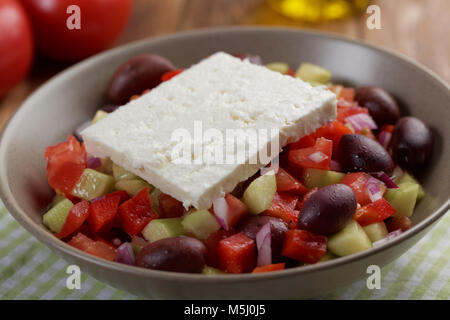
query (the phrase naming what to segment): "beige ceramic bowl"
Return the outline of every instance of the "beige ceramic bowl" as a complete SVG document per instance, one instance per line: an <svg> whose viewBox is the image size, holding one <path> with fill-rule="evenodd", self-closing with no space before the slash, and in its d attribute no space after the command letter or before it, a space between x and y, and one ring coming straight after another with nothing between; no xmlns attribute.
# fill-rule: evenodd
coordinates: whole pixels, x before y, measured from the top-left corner
<svg viewBox="0 0 450 320"><path fill-rule="evenodd" d="M71 67L45 84L26 101L12 119L3 133L0 148L0 190L3 201L13 216L33 235L71 263L79 265L83 271L111 285L143 297L154 298L184 298L235 299L247 298L280 299L313 297L349 284L366 276L366 266L373 264L382 266L397 258L417 242L450 207L449 195L450 185L449 167L450 161L450 87L428 70L409 59L375 47L330 35L286 29L262 28L226 28L184 33L137 42L103 53ZM167 57L180 67L186 67L219 50L230 52L248 52L261 55L265 62L284 61L296 66L305 60L331 69L335 80L356 85L377 85L390 91L402 103L403 111L423 119L434 131L436 140L432 162L422 179L427 195L419 204L413 217L414 227L389 243L358 254L315 265L264 274L209 276L154 271L102 260L77 250L57 239L43 227L41 216L52 194L46 180L44 154L45 147L61 142L80 123L89 118L103 102L107 83L115 68L129 58L141 53L153 52Z"/></svg>

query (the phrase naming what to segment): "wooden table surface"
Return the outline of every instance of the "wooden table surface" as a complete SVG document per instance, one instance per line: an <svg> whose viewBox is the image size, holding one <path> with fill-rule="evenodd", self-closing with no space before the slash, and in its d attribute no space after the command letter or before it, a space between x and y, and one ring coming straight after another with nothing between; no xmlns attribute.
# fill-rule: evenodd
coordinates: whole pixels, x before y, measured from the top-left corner
<svg viewBox="0 0 450 320"><path fill-rule="evenodd" d="M366 26L367 14L343 21L315 24L302 23L285 18L270 9L264 0L135 0L134 12L127 28L115 43L119 45L143 38L172 33L178 31L217 26L240 25L274 25L313 29L336 33L363 40L392 49L407 55L429 67L445 80L450 83L450 38L447 34L450 30L450 20L447 15L450 10L450 0L375 0L371 2L381 7L381 30L369 30ZM38 58L28 78L0 100L0 130L27 96L44 82L67 66L48 61Z"/></svg>

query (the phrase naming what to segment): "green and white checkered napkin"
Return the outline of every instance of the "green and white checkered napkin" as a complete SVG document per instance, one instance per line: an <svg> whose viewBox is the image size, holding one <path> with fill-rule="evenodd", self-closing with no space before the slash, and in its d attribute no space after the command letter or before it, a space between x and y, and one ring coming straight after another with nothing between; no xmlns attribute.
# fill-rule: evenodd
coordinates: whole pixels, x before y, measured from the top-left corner
<svg viewBox="0 0 450 320"><path fill-rule="evenodd" d="M0 202L0 299L140 299L133 295L116 289L94 279L86 274L81 275L81 290L70 290L66 288L66 269L69 264L39 242L16 222ZM366 280L362 280L321 298L332 299L450 299L450 214L447 214L422 240L401 257L382 269L381 289L370 290L366 288Z"/></svg>

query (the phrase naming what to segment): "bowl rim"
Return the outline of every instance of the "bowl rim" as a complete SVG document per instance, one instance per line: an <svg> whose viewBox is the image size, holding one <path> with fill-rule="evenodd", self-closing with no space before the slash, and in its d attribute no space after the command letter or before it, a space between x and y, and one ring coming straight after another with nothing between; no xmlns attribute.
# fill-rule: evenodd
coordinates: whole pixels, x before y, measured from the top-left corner
<svg viewBox="0 0 450 320"><path fill-rule="evenodd" d="M218 283L254 282L294 276L304 275L346 265L359 260L373 256L398 244L418 234L441 218L450 208L450 197L432 214L399 236L388 242L365 251L318 264L293 268L266 273L258 273L214 275L191 274L147 269L106 260L83 252L58 239L46 229L32 221L19 207L7 183L6 175L2 174L0 178L0 197L11 215L29 232L36 238L59 254L59 251L91 264L114 271L174 282L178 281L213 284ZM347 43L377 51L407 62L434 82L450 92L450 86L435 73L426 67L401 53L359 40L333 33L287 27L233 26L227 27L202 28L138 40L105 51L73 65L57 74L43 84L28 97L6 124L0 136L0 159L5 158L6 142L13 124L33 106L33 101L43 92L51 90L53 86L63 79L69 77L73 74L90 67L110 55L116 55L140 47L167 41L175 41L180 38L199 37L215 34L266 33L283 33L302 34ZM0 160L0 173L5 171L5 162Z"/></svg>

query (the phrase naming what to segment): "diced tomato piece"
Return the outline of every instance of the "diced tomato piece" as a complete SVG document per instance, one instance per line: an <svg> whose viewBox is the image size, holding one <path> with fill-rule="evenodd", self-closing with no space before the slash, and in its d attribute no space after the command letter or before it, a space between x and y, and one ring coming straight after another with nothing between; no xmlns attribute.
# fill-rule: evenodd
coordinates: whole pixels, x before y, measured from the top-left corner
<svg viewBox="0 0 450 320"><path fill-rule="evenodd" d="M60 232L54 235L58 238L61 239L66 237L70 235L79 229L83 225L84 221L88 218L89 214L89 202L84 200L74 205L67 216L66 220Z"/></svg>
<svg viewBox="0 0 450 320"><path fill-rule="evenodd" d="M146 225L152 220L159 216L151 209L151 200L148 188L144 188L137 194L132 198L123 203L119 208L118 215L120 223L123 229L131 236L139 234Z"/></svg>
<svg viewBox="0 0 450 320"><path fill-rule="evenodd" d="M361 226L366 226L370 224L380 222L390 217L397 212L390 204L386 199L382 198L381 199L357 209L353 217L353 219L357 221Z"/></svg>
<svg viewBox="0 0 450 320"><path fill-rule="evenodd" d="M179 74L183 72L185 70L183 69L177 69L179 70L175 70L164 73L161 78L162 82L168 81L169 80Z"/></svg>
<svg viewBox="0 0 450 320"><path fill-rule="evenodd" d="M296 228L298 219L298 215L299 211L295 210L298 199L298 195L286 192L276 192L270 205L269 208L262 213L264 215L276 217L281 219L287 224L289 228Z"/></svg>
<svg viewBox="0 0 450 320"><path fill-rule="evenodd" d="M402 216L398 217L393 217L386 221L386 225L388 232L392 232L396 230L400 229L404 232L411 228L412 224L412 222L410 218L405 216Z"/></svg>
<svg viewBox="0 0 450 320"><path fill-rule="evenodd" d="M240 273L252 271L256 264L255 241L246 236L243 232L241 232L219 241L218 247L219 267L223 270L230 273Z"/></svg>
<svg viewBox="0 0 450 320"><path fill-rule="evenodd" d="M70 245L76 248L85 252L107 260L113 261L116 255L116 249L112 246L102 241L96 241L88 237L81 233L76 234L68 243Z"/></svg>
<svg viewBox="0 0 450 320"><path fill-rule="evenodd" d="M224 198L227 206L226 207L227 212L223 215L226 219L226 223L228 227L229 228L235 226L246 214L248 210L247 206L240 200L232 195L228 193L229 194L226 194ZM217 216L214 212L214 206L211 211Z"/></svg>
<svg viewBox="0 0 450 320"><path fill-rule="evenodd" d="M288 145L289 146L289 150L294 150L304 148L312 147L315 145L316 141L316 137L315 133L312 133L310 134L299 139L299 140Z"/></svg>
<svg viewBox="0 0 450 320"><path fill-rule="evenodd" d="M352 115L358 114L362 113L369 114L368 110L365 108L360 107L356 102L349 102L345 100L340 100L338 101L337 112L337 116L336 120L340 122L345 124L346 122L346 118Z"/></svg>
<svg viewBox="0 0 450 320"><path fill-rule="evenodd" d="M305 168L313 168L325 170L329 170L330 163L332 154L333 142L325 138L318 138L314 146L312 147L293 150L289 150L289 161L294 165L298 167Z"/></svg>
<svg viewBox="0 0 450 320"><path fill-rule="evenodd" d="M159 206L161 211L161 217L166 218L172 218L181 217L186 211L182 203L176 199L167 194L162 193L158 197Z"/></svg>
<svg viewBox="0 0 450 320"><path fill-rule="evenodd" d="M210 235L205 242L206 251L205 258L207 265L212 267L219 268L219 263L218 246L220 241L233 235L235 232L233 229L227 230L222 229Z"/></svg>
<svg viewBox="0 0 450 320"><path fill-rule="evenodd" d="M282 168L279 168L276 174L277 191L285 191L293 193L300 195L304 194L308 192L308 189L302 184L294 177Z"/></svg>
<svg viewBox="0 0 450 320"><path fill-rule="evenodd" d="M369 180L374 180L369 174L362 172L356 172L354 173L350 173L345 176L340 182L341 184L345 184L351 188L354 192L358 203L363 206L372 202L368 189L368 184ZM386 188L380 181L379 186L381 190L385 190Z"/></svg>
<svg viewBox="0 0 450 320"><path fill-rule="evenodd" d="M45 158L47 161L47 176L50 186L56 191L60 193L67 194L71 191L81 176L86 166L86 153L84 149L80 144L76 138L70 135L65 142L60 143L54 146L48 147L45 152Z"/></svg>
<svg viewBox="0 0 450 320"><path fill-rule="evenodd" d="M257 267L251 272L254 273L262 273L274 271L280 270L284 270L285 268L285 263L283 262L284 263L271 264L259 267Z"/></svg>
<svg viewBox="0 0 450 320"><path fill-rule="evenodd" d="M113 193L107 195L101 199L92 202L90 210L90 215L88 221L93 233L103 232L107 231L112 228L117 214L121 198L121 195Z"/></svg>
<svg viewBox="0 0 450 320"><path fill-rule="evenodd" d="M297 202L296 208L299 212L300 211L306 201L310 198L312 194L318 190L317 186L316 188L311 189L307 194L305 194L301 200Z"/></svg>
<svg viewBox="0 0 450 320"><path fill-rule="evenodd" d="M285 233L285 237L282 254L286 257L305 263L311 264L315 263L321 259L326 252L327 248L327 237L311 233L305 230L293 229L295 230L289 230Z"/></svg>

